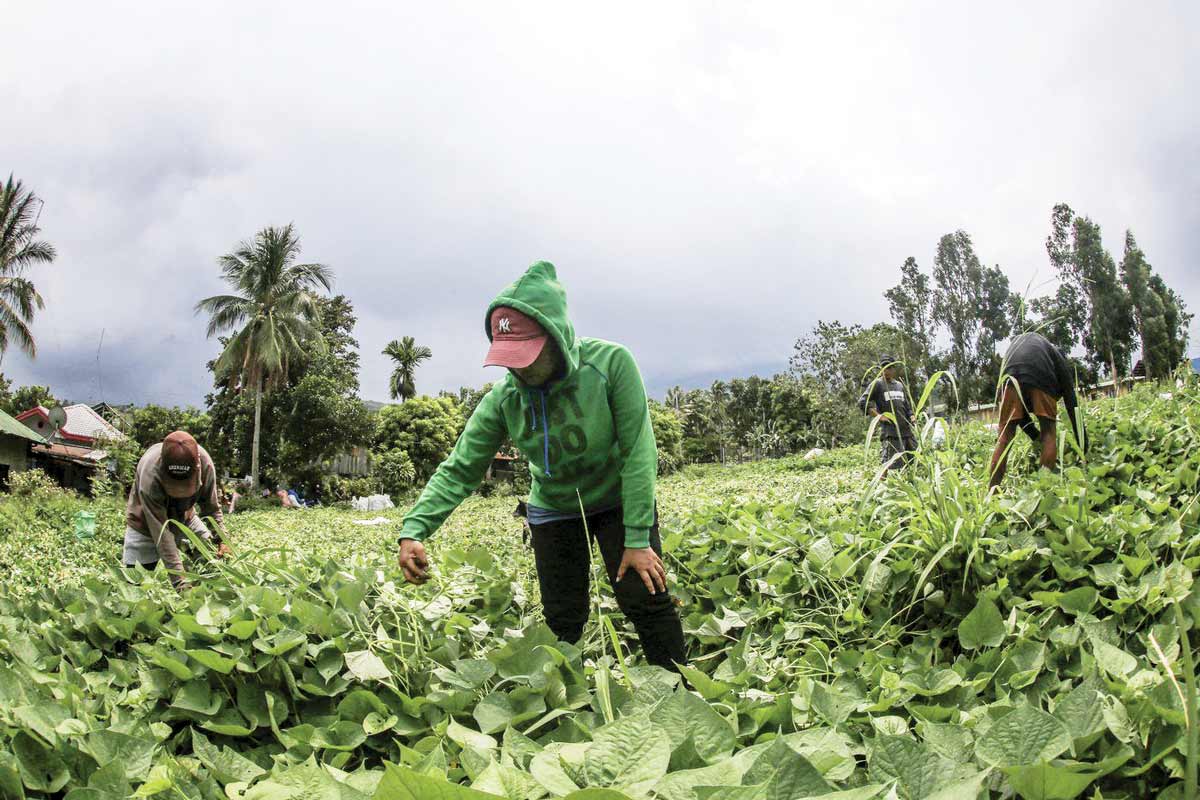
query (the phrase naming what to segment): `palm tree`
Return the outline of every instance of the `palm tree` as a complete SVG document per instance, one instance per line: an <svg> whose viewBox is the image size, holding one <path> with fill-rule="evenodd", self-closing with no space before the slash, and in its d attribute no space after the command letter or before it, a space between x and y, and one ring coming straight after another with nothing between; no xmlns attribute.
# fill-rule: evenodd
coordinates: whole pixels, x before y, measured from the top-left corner
<svg viewBox="0 0 1200 800"><path fill-rule="evenodd" d="M401 403L416 396L415 379L415 370L421 363L432 356L431 348L417 345L413 337L406 336L401 340L393 340L385 347L383 354L390 357L396 363L390 381L390 394L393 399L399 399Z"/></svg>
<svg viewBox="0 0 1200 800"><path fill-rule="evenodd" d="M31 190L25 190L21 181L14 181L12 174L0 189L0 359L4 355L11 340L31 358L36 357L36 344L29 326L32 322L35 311L44 309L44 301L33 284L25 275L34 264L52 262L56 254L52 244L34 240L40 229L36 224L41 202Z"/></svg>
<svg viewBox="0 0 1200 800"><path fill-rule="evenodd" d="M265 392L286 383L290 364L303 360L311 351L324 352L326 345L319 329L320 309L316 289L331 289L332 270L323 264L293 264L300 252L300 240L290 224L281 228L268 227L259 232L253 241L242 242L236 250L219 258L223 279L238 293L205 298L196 305L196 313L209 313L208 336L236 329L215 364L215 373L228 379L231 388L254 387L255 403L251 461L252 489L258 488L262 396Z"/></svg>
<svg viewBox="0 0 1200 800"><path fill-rule="evenodd" d="M664 404L675 412L682 422L686 422L694 410L693 405L689 399L687 393L679 386L675 386L667 390L664 400Z"/></svg>

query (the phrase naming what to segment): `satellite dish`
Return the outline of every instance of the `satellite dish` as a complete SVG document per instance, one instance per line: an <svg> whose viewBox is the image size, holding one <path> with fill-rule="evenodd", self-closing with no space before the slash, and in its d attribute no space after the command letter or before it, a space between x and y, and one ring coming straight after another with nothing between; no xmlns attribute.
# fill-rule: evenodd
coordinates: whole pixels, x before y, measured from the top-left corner
<svg viewBox="0 0 1200 800"><path fill-rule="evenodd" d="M56 434L67 423L67 415L65 410L61 405L57 405L48 411L48 419L53 429L52 436Z"/></svg>

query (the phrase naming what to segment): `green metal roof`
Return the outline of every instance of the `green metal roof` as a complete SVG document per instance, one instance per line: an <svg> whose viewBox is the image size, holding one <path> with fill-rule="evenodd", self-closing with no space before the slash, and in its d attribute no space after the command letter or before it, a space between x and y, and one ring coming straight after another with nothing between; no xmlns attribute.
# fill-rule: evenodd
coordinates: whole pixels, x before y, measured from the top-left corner
<svg viewBox="0 0 1200 800"><path fill-rule="evenodd" d="M47 440L5 412L0 411L0 435L10 435L25 438L39 444L48 444Z"/></svg>

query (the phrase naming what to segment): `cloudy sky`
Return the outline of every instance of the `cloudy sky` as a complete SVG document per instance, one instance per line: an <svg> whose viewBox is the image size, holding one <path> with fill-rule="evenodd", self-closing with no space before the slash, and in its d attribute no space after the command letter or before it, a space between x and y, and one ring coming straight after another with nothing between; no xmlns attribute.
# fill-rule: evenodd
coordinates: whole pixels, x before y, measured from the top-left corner
<svg viewBox="0 0 1200 800"><path fill-rule="evenodd" d="M1200 8L1196 3L1018 4L889 4L629 3L228 3L209 0L185 12L172 3L19 4L6 8L0 62L0 172L12 171L43 198L42 235L58 248L58 261L35 275L48 307L36 320L37 361L10 350L0 368L18 383L39 382L72 399L199 404L211 383L203 365L217 350L191 309L199 298L222 291L215 259L266 225L296 223L307 259L330 264L359 315L364 398L386 399L388 364L379 353L389 339L411 334L435 352L417 376L425 392L486 382L481 313L490 298L534 259L552 260L567 287L578 331L630 345L652 391L784 368L794 341L819 318L870 323L887 317L883 295L910 254L928 270L938 236L963 227L986 263L1002 265L1018 289L1052 278L1043 247L1052 205L1063 201L1102 224L1107 245L1119 259L1125 228L1132 228L1155 268L1200 310L1200 108L1198 92ZM1190 350L1200 355L1200 324Z"/></svg>

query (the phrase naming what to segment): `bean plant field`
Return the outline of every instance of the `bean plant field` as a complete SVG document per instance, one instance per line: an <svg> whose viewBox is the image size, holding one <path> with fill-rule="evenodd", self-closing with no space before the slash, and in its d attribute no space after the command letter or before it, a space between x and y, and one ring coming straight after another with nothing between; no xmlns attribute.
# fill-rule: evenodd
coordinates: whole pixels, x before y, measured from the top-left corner
<svg viewBox="0 0 1200 800"><path fill-rule="evenodd" d="M76 542L69 519L86 501L43 488L0 504L0 797L127 798L539 798L701 800L1067 798L1194 797L1198 747L1193 622L1200 614L1192 575L1200 565L1200 390L1193 386L1148 387L1085 408L1091 442L1085 458L1066 442L1061 471L1038 471L1028 441L1018 442L1001 492L986 494L991 435L979 426L953 426L943 448L926 447L906 473L879 479L875 446L745 465L691 467L659 484L663 541L692 656L681 676L643 665L636 641L598 579L590 628L579 644L558 643L541 620L532 563L511 496L472 497L430 544L436 577L421 589L405 585L393 564L396 524L363 527L354 521L377 516L336 510L254 512L230 518L235 557L217 562L193 551L192 588L178 595L161 573L127 573L115 567L123 526L118 502L98 502L98 537Z"/></svg>

